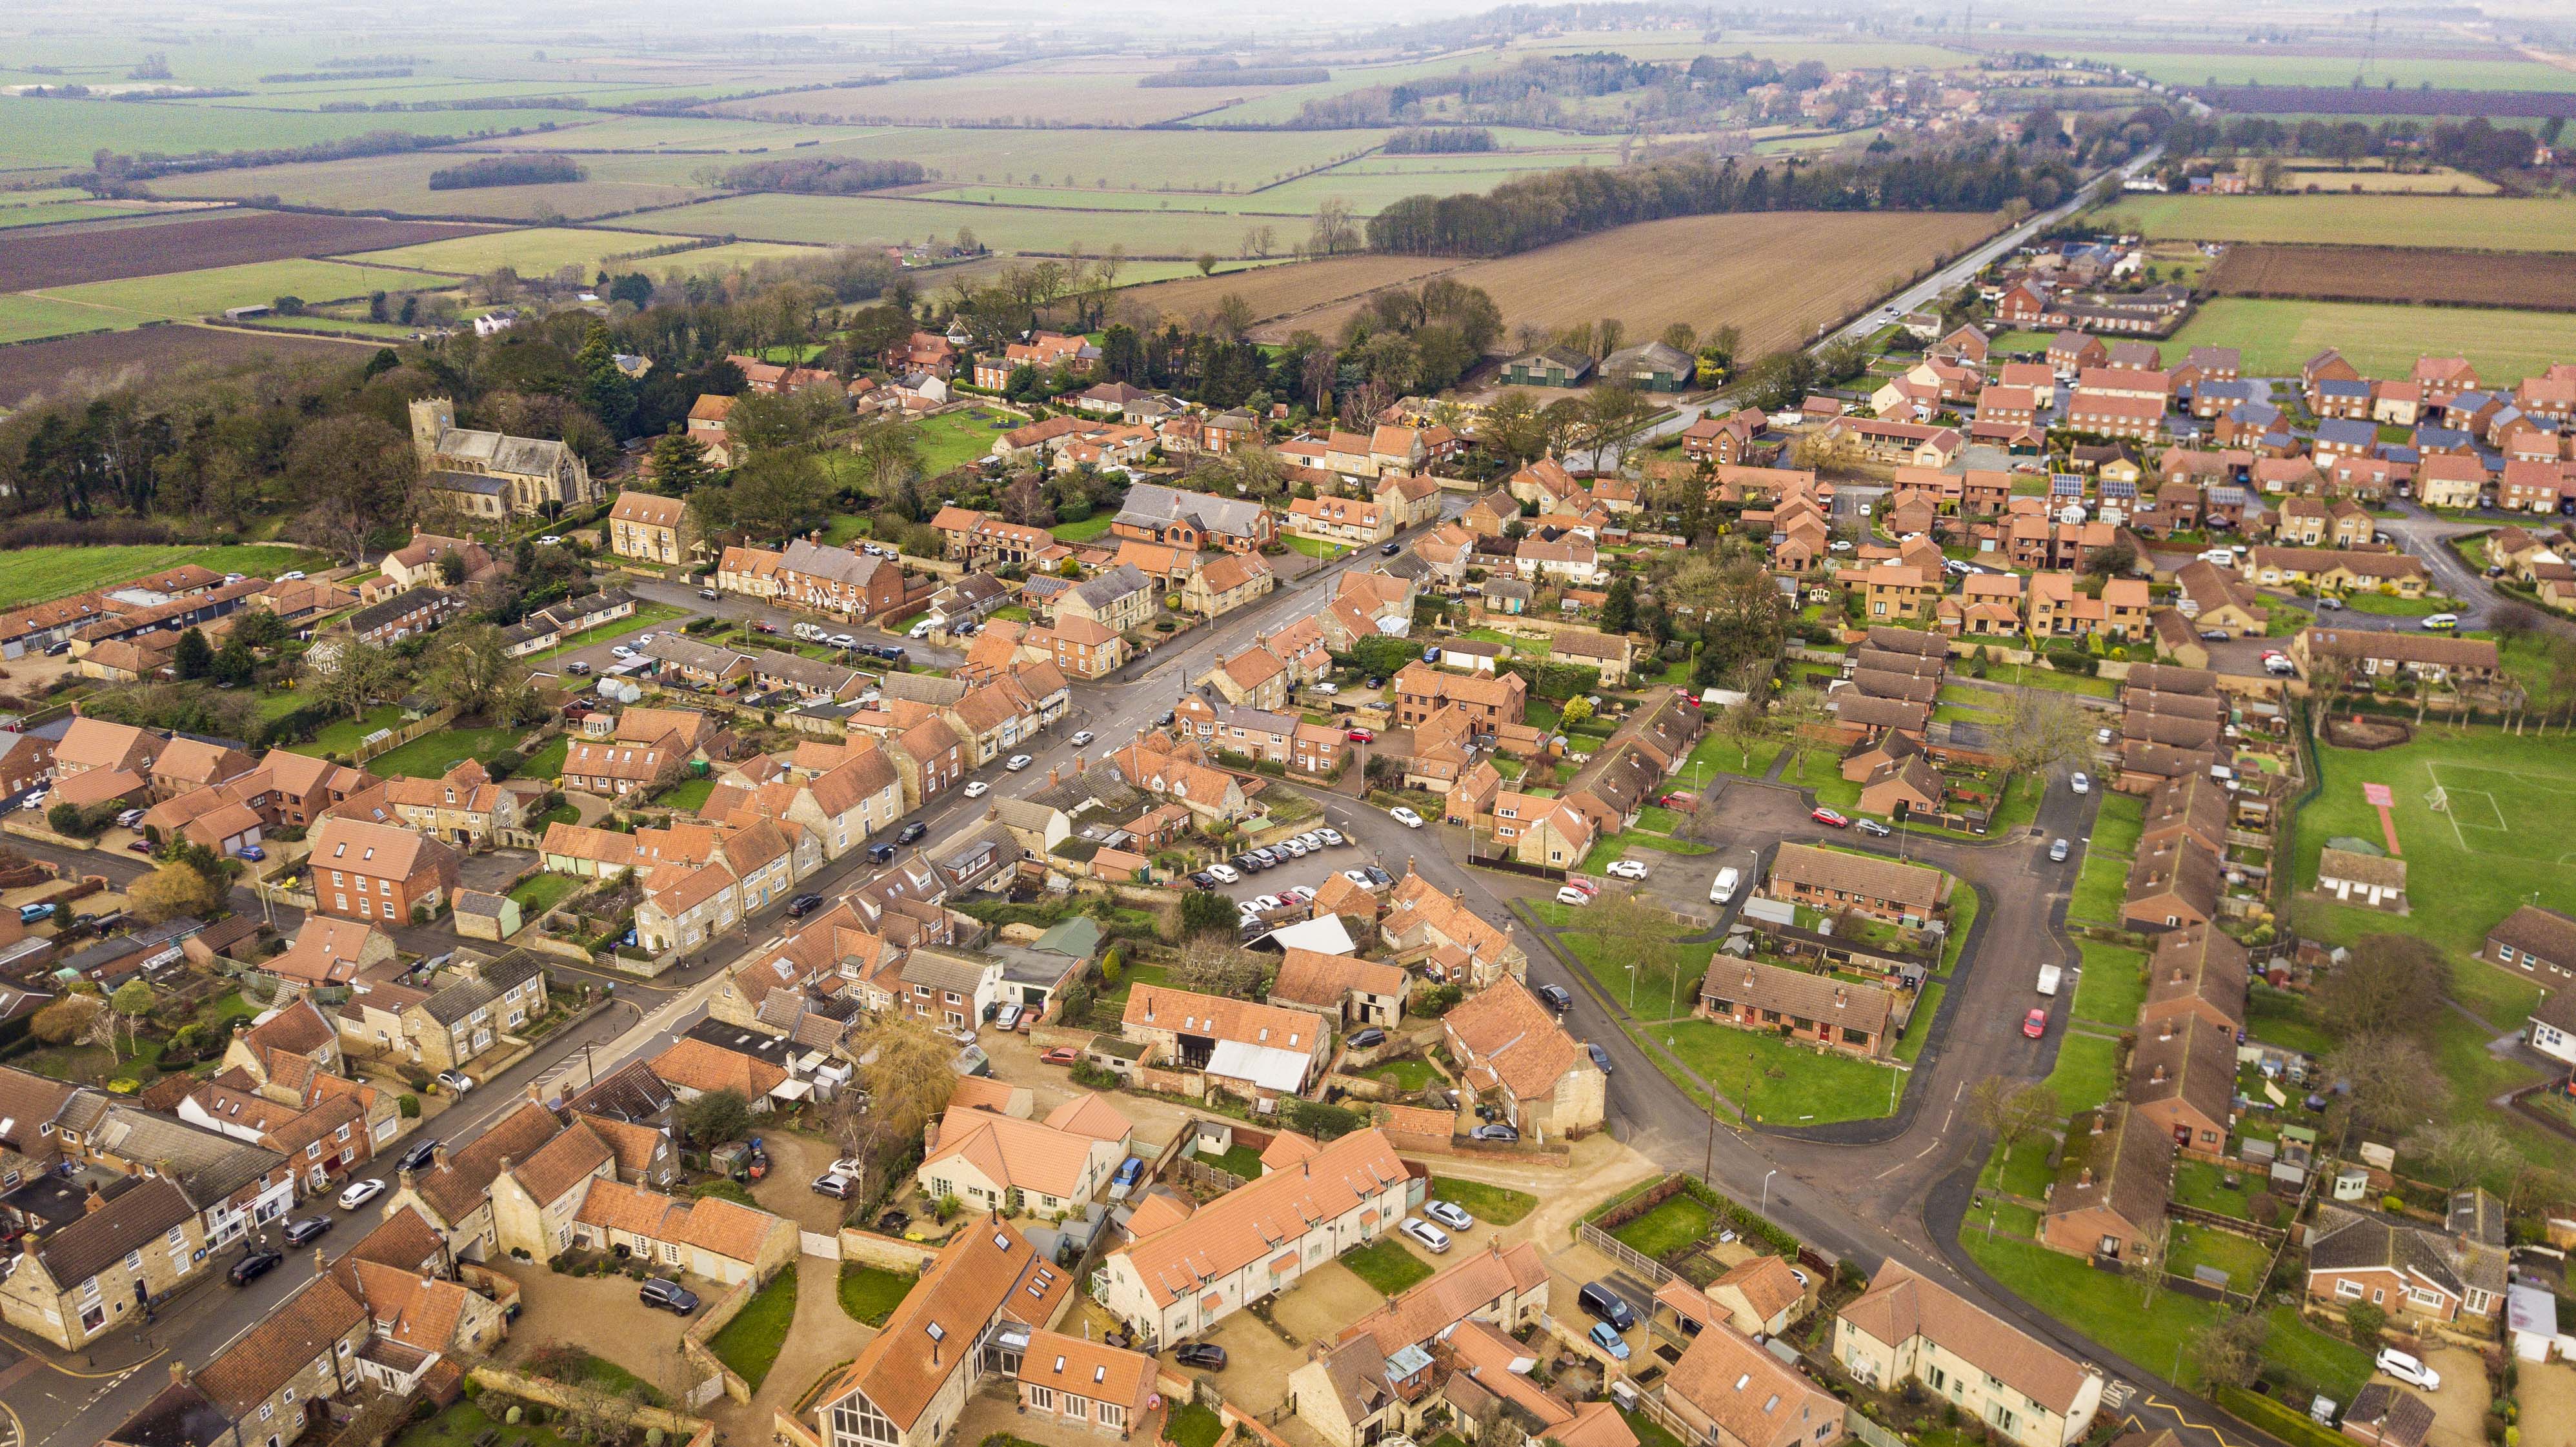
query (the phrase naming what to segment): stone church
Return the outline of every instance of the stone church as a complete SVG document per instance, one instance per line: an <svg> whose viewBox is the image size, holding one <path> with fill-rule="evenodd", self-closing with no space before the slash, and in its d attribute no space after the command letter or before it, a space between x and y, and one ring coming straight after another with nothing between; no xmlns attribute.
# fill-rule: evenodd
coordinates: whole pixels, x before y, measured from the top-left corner
<svg viewBox="0 0 2576 1447"><path fill-rule="evenodd" d="M410 403L412 435L429 490L437 500L470 518L498 520L510 516L554 515L568 509L591 506L604 499L604 488L592 479L582 458L566 444L456 427L453 401L446 398L429 398Z"/></svg>

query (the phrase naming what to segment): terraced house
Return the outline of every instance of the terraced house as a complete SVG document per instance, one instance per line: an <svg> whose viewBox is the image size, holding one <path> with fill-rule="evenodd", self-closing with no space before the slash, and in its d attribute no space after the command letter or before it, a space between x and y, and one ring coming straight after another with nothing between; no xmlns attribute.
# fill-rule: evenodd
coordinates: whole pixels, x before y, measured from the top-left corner
<svg viewBox="0 0 2576 1447"><path fill-rule="evenodd" d="M2101 1403L2105 1378L1900 1263L1882 1264L1868 1291L1841 1309L1833 1328L1833 1360L1865 1385L1890 1389L1913 1381L2019 1447L2067 1447L2087 1436Z"/></svg>
<svg viewBox="0 0 2576 1447"><path fill-rule="evenodd" d="M174 1180L160 1176L134 1180L111 1196L92 1188L88 1213L56 1230L31 1238L0 1285L0 1320L64 1349L74 1351L139 1316L143 1304L165 1296L213 1267L198 1210Z"/></svg>
<svg viewBox="0 0 2576 1447"><path fill-rule="evenodd" d="M1789 842L1780 847L1764 890L1768 896L1831 914L1848 908L1878 918L1917 927L1931 917L1947 895L1950 878L1938 869Z"/></svg>

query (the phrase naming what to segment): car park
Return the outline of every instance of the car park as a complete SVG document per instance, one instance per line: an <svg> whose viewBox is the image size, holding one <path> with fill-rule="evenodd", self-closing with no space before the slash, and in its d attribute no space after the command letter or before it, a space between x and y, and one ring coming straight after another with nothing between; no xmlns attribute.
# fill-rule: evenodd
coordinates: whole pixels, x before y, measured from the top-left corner
<svg viewBox="0 0 2576 1447"><path fill-rule="evenodd" d="M1311 851L1320 850L1327 846L1327 842L1319 832L1310 830L1297 836L1298 841L1306 846Z"/></svg>
<svg viewBox="0 0 2576 1447"><path fill-rule="evenodd" d="M1591 896L1570 885L1563 886L1556 892L1555 901L1559 904L1578 907L1588 905L1591 901Z"/></svg>
<svg viewBox="0 0 2576 1447"><path fill-rule="evenodd" d="M1400 1231L1432 1254L1445 1254L1450 1248L1450 1238L1442 1231L1417 1217L1407 1217L1401 1222Z"/></svg>
<svg viewBox="0 0 2576 1447"><path fill-rule="evenodd" d="M1274 894L1261 894L1246 902L1260 911L1265 912L1285 908L1288 902L1282 896Z"/></svg>
<svg viewBox="0 0 2576 1447"><path fill-rule="evenodd" d="M1519 1133L1513 1126L1503 1123L1495 1122L1478 1125L1471 1133L1471 1139L1490 1142L1511 1143L1519 1141Z"/></svg>
<svg viewBox="0 0 2576 1447"><path fill-rule="evenodd" d="M1285 851L1291 858L1299 858L1310 852L1302 842L1294 837L1273 842L1269 847L1274 850Z"/></svg>
<svg viewBox="0 0 2576 1447"><path fill-rule="evenodd" d="M1208 1343L1188 1343L1174 1349L1174 1359L1178 1365L1205 1370L1222 1371L1227 1363L1227 1351L1221 1346Z"/></svg>
<svg viewBox="0 0 2576 1447"><path fill-rule="evenodd" d="M1273 846L1262 846L1251 851L1252 857L1260 861L1264 867L1273 867L1287 863L1290 856Z"/></svg>
<svg viewBox="0 0 2576 1447"><path fill-rule="evenodd" d="M2042 1007L2034 1007L2027 1012L2022 1025L2022 1032L2027 1038L2038 1039L2045 1035L2047 1024L2047 1011Z"/></svg>
<svg viewBox="0 0 2576 1447"><path fill-rule="evenodd" d="M1248 853L1244 853L1233 857L1227 861L1229 867L1241 875L1256 874L1266 867L1262 862ZM1228 879L1228 883L1239 882Z"/></svg>
<svg viewBox="0 0 2576 1447"><path fill-rule="evenodd" d="M289 1246L301 1247L331 1230L336 1223L329 1215L318 1215L289 1222L283 1236Z"/></svg>
<svg viewBox="0 0 2576 1447"><path fill-rule="evenodd" d="M649 1278L639 1287L639 1301L645 1306L665 1309L684 1317L693 1314L700 1304L698 1296L675 1282L659 1278Z"/></svg>
<svg viewBox="0 0 2576 1447"><path fill-rule="evenodd" d="M1206 872L1221 884L1232 884L1240 882L1242 874L1231 865L1226 863L1216 863L1209 866Z"/></svg>
<svg viewBox="0 0 2576 1447"><path fill-rule="evenodd" d="M1614 860L1606 866L1605 872L1620 878L1634 880L1643 880L1649 877L1649 867L1641 861L1630 859Z"/></svg>
<svg viewBox="0 0 2576 1447"><path fill-rule="evenodd" d="M381 1179L370 1178L351 1183L337 1198L338 1207L344 1210L354 1210L381 1194L387 1188Z"/></svg>
<svg viewBox="0 0 2576 1447"><path fill-rule="evenodd" d="M2378 1361L2374 1364L2382 1371L2411 1387L2419 1387L2428 1392L2442 1391L2442 1374L2427 1366L2411 1353L2399 1351L2396 1347L2380 1347Z"/></svg>
<svg viewBox="0 0 2576 1447"><path fill-rule="evenodd" d="M1474 1218L1462 1208L1448 1201L1435 1199L1425 1204L1424 1215L1449 1230L1461 1232L1472 1230L1476 1224Z"/></svg>
<svg viewBox="0 0 2576 1447"><path fill-rule="evenodd" d="M1422 827L1424 822L1418 814L1408 807L1398 805L1388 811L1391 818L1408 828L1418 829Z"/></svg>
<svg viewBox="0 0 2576 1447"><path fill-rule="evenodd" d="M2070 842L2066 839L2061 837L2054 840L2049 850L2049 858L2054 862L2065 862L2070 856Z"/></svg>
<svg viewBox="0 0 2576 1447"><path fill-rule="evenodd" d="M1303 904L1312 904L1318 892L1313 886L1299 885L1289 887L1281 892L1284 898L1294 903Z"/></svg>
<svg viewBox="0 0 2576 1447"><path fill-rule="evenodd" d="M273 1250L252 1250L245 1253L232 1267L228 1273L228 1279L234 1287L244 1286L283 1263L283 1254Z"/></svg>
<svg viewBox="0 0 2576 1447"><path fill-rule="evenodd" d="M1862 834L1875 837L1887 837L1893 832L1889 826L1875 819L1863 817L1853 820L1853 827Z"/></svg>
<svg viewBox="0 0 2576 1447"><path fill-rule="evenodd" d="M1831 808L1820 806L1811 811L1810 819L1834 828L1846 828L1850 826L1851 820L1846 816Z"/></svg>

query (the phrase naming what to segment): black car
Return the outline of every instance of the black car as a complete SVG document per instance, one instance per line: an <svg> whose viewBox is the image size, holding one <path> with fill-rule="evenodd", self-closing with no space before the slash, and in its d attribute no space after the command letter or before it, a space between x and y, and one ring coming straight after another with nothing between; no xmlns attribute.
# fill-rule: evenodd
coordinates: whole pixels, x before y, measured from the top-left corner
<svg viewBox="0 0 2576 1447"><path fill-rule="evenodd" d="M419 1141L399 1159L396 1165L397 1170L418 1170L426 1166L432 1159L439 1144L436 1140Z"/></svg>
<svg viewBox="0 0 2576 1447"><path fill-rule="evenodd" d="M807 892L792 899L787 906L786 913L790 918L800 918L820 908L825 901L821 895Z"/></svg>
<svg viewBox="0 0 2576 1447"><path fill-rule="evenodd" d="M927 834L927 824L921 821L916 820L906 824L898 834L896 841L898 845L909 844Z"/></svg>
<svg viewBox="0 0 2576 1447"><path fill-rule="evenodd" d="M700 1297L675 1282L658 1278L651 1278L643 1282L639 1289L639 1301L646 1306L663 1308L683 1317L693 1314L700 1304Z"/></svg>
<svg viewBox="0 0 2576 1447"><path fill-rule="evenodd" d="M1383 1044L1387 1038L1384 1030L1378 1027L1370 1026L1355 1032L1348 1039L1348 1047L1355 1049L1367 1049Z"/></svg>
<svg viewBox="0 0 2576 1447"><path fill-rule="evenodd" d="M1241 873L1255 874L1269 866L1249 854L1243 854L1234 857L1228 862Z"/></svg>
<svg viewBox="0 0 2576 1447"><path fill-rule="evenodd" d="M1223 1370L1227 1364L1227 1352L1222 1346L1206 1343L1189 1343L1176 1348L1174 1354L1176 1362L1181 1365L1209 1370Z"/></svg>
<svg viewBox="0 0 2576 1447"><path fill-rule="evenodd" d="M1193 886L1203 891L1213 891L1217 886L1218 882L1212 874L1203 870L1192 873L1188 877Z"/></svg>
<svg viewBox="0 0 2576 1447"><path fill-rule="evenodd" d="M1396 555L1402 550L1402 543L1395 541L1390 541L1382 545L1380 551L1382 555L1391 557Z"/></svg>
<svg viewBox="0 0 2576 1447"><path fill-rule="evenodd" d="M1471 1133L1473 1140L1510 1143L1519 1141L1519 1134L1513 1126L1503 1123L1492 1123L1478 1126Z"/></svg>
<svg viewBox="0 0 2576 1447"><path fill-rule="evenodd" d="M1561 1014L1570 1009L1572 1002L1571 996L1563 987L1552 985L1541 985L1536 988L1535 993L1556 1012Z"/></svg>
<svg viewBox="0 0 2576 1447"><path fill-rule="evenodd" d="M1177 717L1175 711L1167 710L1157 719L1157 727L1169 728Z"/></svg>
<svg viewBox="0 0 2576 1447"><path fill-rule="evenodd" d="M1608 1051L1596 1043L1588 1043L1585 1047L1594 1064L1606 1075L1614 1072L1614 1066Z"/></svg>
<svg viewBox="0 0 2576 1447"><path fill-rule="evenodd" d="M287 1245L301 1247L331 1230L336 1223L333 1218L326 1215L295 1220L286 1227L284 1234Z"/></svg>
<svg viewBox="0 0 2576 1447"><path fill-rule="evenodd" d="M1383 888L1391 886L1394 882L1392 875L1375 865L1362 866L1362 871L1368 878L1371 888Z"/></svg>
<svg viewBox="0 0 2576 1447"><path fill-rule="evenodd" d="M881 843L868 847L868 857L873 863L882 864L890 862L895 855L895 845Z"/></svg>
<svg viewBox="0 0 2576 1447"><path fill-rule="evenodd" d="M280 1265L284 1258L281 1252L261 1249L248 1252L232 1266L228 1274L229 1283L237 1287L244 1286Z"/></svg>

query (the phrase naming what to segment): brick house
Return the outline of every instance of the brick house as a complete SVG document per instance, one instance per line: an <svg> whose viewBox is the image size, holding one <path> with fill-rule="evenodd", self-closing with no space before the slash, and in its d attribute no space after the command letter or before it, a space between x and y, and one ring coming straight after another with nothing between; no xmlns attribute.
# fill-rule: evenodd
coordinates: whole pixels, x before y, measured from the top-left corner
<svg viewBox="0 0 2576 1447"><path fill-rule="evenodd" d="M406 828L334 817L324 819L314 833L309 858L317 912L340 917L408 924L415 909L436 910L458 884L458 858L450 847Z"/></svg>
<svg viewBox="0 0 2576 1447"><path fill-rule="evenodd" d="M199 1211L173 1179L157 1176L136 1181L110 1197L92 1187L87 1214L35 1240L0 1286L0 1321L68 1350L77 1350L103 1335L146 1301L158 1300L213 1267Z"/></svg>
<svg viewBox="0 0 2576 1447"><path fill-rule="evenodd" d="M1811 907L1830 914L1849 908L1875 917L1914 926L1930 918L1946 897L1950 880L1942 871L1928 867L1786 842L1778 850L1764 891L1769 897Z"/></svg>
<svg viewBox="0 0 2576 1447"><path fill-rule="evenodd" d="M1884 1057L1903 1025L1896 1018L1894 993L1882 988L1748 960L1738 969L1733 961L1716 962L1701 983L1697 1012L1711 1019L1790 1040L1871 1058Z"/></svg>

